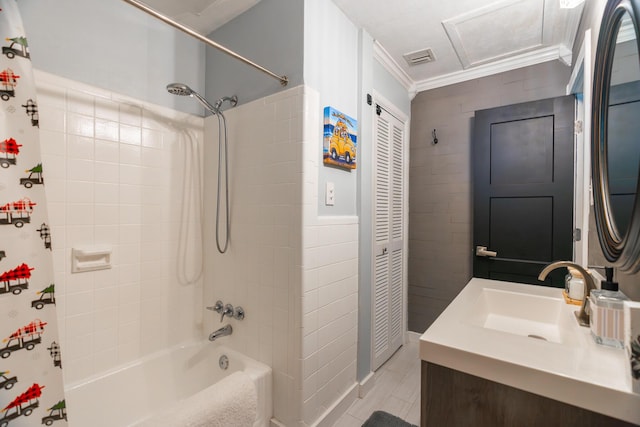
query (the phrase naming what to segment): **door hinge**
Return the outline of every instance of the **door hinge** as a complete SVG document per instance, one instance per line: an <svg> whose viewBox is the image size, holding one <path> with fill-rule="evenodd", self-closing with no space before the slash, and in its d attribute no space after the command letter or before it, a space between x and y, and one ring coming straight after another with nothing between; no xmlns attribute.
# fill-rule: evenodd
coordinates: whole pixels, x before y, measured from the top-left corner
<svg viewBox="0 0 640 427"><path fill-rule="evenodd" d="M580 241L581 241L582 236L582 232L580 228L575 228L573 234L573 240L577 242Z"/></svg>
<svg viewBox="0 0 640 427"><path fill-rule="evenodd" d="M581 134L583 131L583 121L579 120L576 120L574 123L574 130L575 134Z"/></svg>

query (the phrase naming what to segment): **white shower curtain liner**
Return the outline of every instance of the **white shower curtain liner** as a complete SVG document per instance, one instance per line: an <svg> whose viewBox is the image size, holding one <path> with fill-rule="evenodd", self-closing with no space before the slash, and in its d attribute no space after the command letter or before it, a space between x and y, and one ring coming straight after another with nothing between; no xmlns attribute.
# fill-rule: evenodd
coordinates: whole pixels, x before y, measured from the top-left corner
<svg viewBox="0 0 640 427"><path fill-rule="evenodd" d="M0 379L0 426L15 426L67 425L62 374L62 363L58 334L52 248L55 243L49 231L44 185L46 170L41 163L38 107L29 48L16 0L0 0L0 43L2 47L0 58Z"/></svg>

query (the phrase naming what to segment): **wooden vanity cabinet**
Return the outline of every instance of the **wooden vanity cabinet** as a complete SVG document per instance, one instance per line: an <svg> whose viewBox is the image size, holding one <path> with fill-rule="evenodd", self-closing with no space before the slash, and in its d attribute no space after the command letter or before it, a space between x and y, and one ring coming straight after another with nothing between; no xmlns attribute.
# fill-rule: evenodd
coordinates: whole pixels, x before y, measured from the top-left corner
<svg viewBox="0 0 640 427"><path fill-rule="evenodd" d="M422 361L421 374L421 427L438 427L442 426L453 427L495 427L504 426L527 427L577 426L584 427L635 426L630 423L505 385L428 362Z"/></svg>

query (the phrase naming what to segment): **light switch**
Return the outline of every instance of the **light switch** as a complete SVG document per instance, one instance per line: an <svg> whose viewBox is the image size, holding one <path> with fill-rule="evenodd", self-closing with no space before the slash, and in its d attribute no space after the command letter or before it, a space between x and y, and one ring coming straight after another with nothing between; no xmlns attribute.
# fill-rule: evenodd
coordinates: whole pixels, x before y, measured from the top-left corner
<svg viewBox="0 0 640 427"><path fill-rule="evenodd" d="M335 187L333 182L327 182L326 185L325 200L325 204L328 206L333 206L335 203Z"/></svg>

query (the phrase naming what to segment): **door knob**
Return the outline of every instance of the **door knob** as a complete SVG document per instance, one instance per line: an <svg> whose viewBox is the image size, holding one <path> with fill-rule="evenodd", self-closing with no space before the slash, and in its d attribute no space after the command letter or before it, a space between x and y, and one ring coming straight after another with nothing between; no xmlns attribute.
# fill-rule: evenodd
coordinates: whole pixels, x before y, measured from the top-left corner
<svg viewBox="0 0 640 427"><path fill-rule="evenodd" d="M476 256L487 257L495 257L497 256L497 252L488 250L486 246L476 246Z"/></svg>

